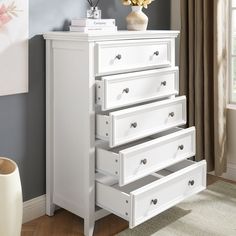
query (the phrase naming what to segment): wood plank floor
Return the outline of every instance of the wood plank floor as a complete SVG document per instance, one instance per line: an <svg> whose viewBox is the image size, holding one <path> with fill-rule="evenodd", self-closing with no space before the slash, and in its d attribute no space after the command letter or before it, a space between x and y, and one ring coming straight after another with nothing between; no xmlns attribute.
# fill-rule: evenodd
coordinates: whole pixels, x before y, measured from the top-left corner
<svg viewBox="0 0 236 236"><path fill-rule="evenodd" d="M83 219L80 218L64 210L60 210L56 212L54 217L44 216L23 225L22 232L21 236L83 236ZM117 233L122 231L128 227L128 223L124 220L112 214L96 222L94 234L96 236L111 236ZM226 180L208 174L208 185L212 184L219 180L222 180L227 182L236 183L232 181Z"/></svg>
<svg viewBox="0 0 236 236"><path fill-rule="evenodd" d="M83 236L83 219L80 218L64 210L60 210L56 212L54 217L44 216L23 225L22 232L21 236ZM114 215L110 215L96 222L95 228L94 235L99 236L110 236L122 231L128 227L128 223L124 220Z"/></svg>

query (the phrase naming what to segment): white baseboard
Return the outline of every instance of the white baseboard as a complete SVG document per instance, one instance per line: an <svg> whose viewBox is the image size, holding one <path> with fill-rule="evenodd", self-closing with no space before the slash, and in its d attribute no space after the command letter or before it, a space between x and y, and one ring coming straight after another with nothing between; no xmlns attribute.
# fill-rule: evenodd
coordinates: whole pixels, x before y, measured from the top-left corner
<svg viewBox="0 0 236 236"><path fill-rule="evenodd" d="M222 176L223 178L231 180L236 181L236 164L232 163L228 163L227 166L227 172Z"/></svg>
<svg viewBox="0 0 236 236"><path fill-rule="evenodd" d="M232 163L227 163L227 172L225 173L221 176L222 178L234 181L236 181L236 164ZM215 171L211 171L213 172L208 172L208 174L215 175Z"/></svg>
<svg viewBox="0 0 236 236"><path fill-rule="evenodd" d="M36 198L30 200L23 203L23 223L25 223L40 217L46 214L46 195L43 195Z"/></svg>
<svg viewBox="0 0 236 236"><path fill-rule="evenodd" d="M30 200L23 203L23 223L25 223L40 217L46 214L46 195L43 195L36 198ZM228 163L227 166L227 173L223 174L223 178L231 180L236 181L236 164L232 163ZM214 175L214 172L212 172L210 173Z"/></svg>

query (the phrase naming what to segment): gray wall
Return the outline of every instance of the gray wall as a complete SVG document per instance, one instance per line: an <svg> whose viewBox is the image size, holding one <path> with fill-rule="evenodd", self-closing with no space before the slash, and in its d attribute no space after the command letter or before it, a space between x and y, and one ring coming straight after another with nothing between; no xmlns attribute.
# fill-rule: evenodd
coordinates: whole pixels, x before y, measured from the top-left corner
<svg viewBox="0 0 236 236"><path fill-rule="evenodd" d="M20 171L23 189L24 201L28 200L41 195L45 193L45 45L41 34L46 31L68 29L69 19L76 16L81 17L85 16L85 10L87 6L85 0L34 0L30 2L30 30L29 55L29 94L24 94L0 97L0 156L5 156L14 159L18 164ZM146 12L150 20L149 29L169 29L170 25L170 2L166 0L159 0L154 2ZM121 5L120 0L101 0L101 6L104 17L116 18L119 29L125 29L125 16L129 13L130 9Z"/></svg>
<svg viewBox="0 0 236 236"><path fill-rule="evenodd" d="M171 25L170 23L171 27L169 27L173 30L177 30L180 31L181 29L181 20L180 13L181 15L180 8L180 0L172 0L170 1L171 3ZM179 65L179 56L180 42L180 38L179 36L176 40L176 65Z"/></svg>
<svg viewBox="0 0 236 236"><path fill-rule="evenodd" d="M169 29L170 27L170 0L155 0L149 7L148 9L144 9L145 14L149 17L149 22L148 29ZM103 18L115 18L119 29L122 30L126 29L126 24L125 19L127 15L128 15L130 11L130 7L124 6L121 4L121 0L99 0L101 1L100 5L103 11L102 10L103 16Z"/></svg>

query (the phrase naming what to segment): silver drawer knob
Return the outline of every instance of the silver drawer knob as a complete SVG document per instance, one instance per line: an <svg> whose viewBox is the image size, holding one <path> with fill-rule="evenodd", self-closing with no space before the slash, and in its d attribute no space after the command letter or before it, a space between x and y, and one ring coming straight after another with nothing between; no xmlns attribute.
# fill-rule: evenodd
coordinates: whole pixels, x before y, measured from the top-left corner
<svg viewBox="0 0 236 236"><path fill-rule="evenodd" d="M141 164L146 165L147 163L147 159L146 158L142 160L141 159Z"/></svg>
<svg viewBox="0 0 236 236"><path fill-rule="evenodd" d="M133 123L131 123L131 128L137 128L137 123L135 122Z"/></svg>
<svg viewBox="0 0 236 236"><path fill-rule="evenodd" d="M195 182L194 180L190 180L188 184L190 186L194 186Z"/></svg>
<svg viewBox="0 0 236 236"><path fill-rule="evenodd" d="M169 112L169 117L174 117L175 115L174 111L173 113L172 111L170 114Z"/></svg>
<svg viewBox="0 0 236 236"><path fill-rule="evenodd" d="M166 86L167 84L167 82L166 81L162 81L161 84L161 86Z"/></svg>
<svg viewBox="0 0 236 236"><path fill-rule="evenodd" d="M155 51L154 54L154 55L158 56L159 55L159 51Z"/></svg>
<svg viewBox="0 0 236 236"><path fill-rule="evenodd" d="M152 199L151 202L151 204L156 205L158 202L158 200L156 199Z"/></svg>
<svg viewBox="0 0 236 236"><path fill-rule="evenodd" d="M184 145L180 145L178 148L179 150L183 150L184 149Z"/></svg>
<svg viewBox="0 0 236 236"><path fill-rule="evenodd" d="M129 88L125 88L123 91L123 93L124 93L128 94L129 92Z"/></svg>
<svg viewBox="0 0 236 236"><path fill-rule="evenodd" d="M121 60L122 57L121 54L117 54L119 55L116 55L115 59Z"/></svg>

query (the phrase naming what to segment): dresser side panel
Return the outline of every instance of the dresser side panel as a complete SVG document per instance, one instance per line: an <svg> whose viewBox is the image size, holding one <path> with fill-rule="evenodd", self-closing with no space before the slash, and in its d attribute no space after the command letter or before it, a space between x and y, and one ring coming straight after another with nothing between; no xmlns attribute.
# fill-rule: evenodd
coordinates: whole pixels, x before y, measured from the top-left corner
<svg viewBox="0 0 236 236"><path fill-rule="evenodd" d="M47 157L53 159L53 203L74 213L84 218L89 210L88 207L94 212L94 160L95 125L94 108L94 98L95 80L93 76L93 49L93 45L85 42L53 41L52 44L53 64L51 65L53 69L53 97L51 103L53 103L53 110L50 111L53 115L53 134L51 134L51 144L53 147L53 156Z"/></svg>

